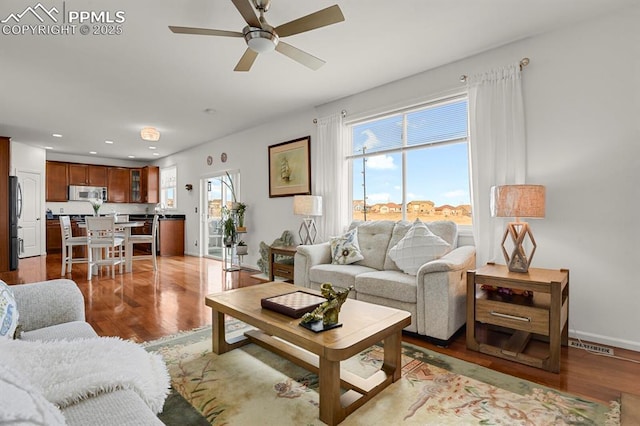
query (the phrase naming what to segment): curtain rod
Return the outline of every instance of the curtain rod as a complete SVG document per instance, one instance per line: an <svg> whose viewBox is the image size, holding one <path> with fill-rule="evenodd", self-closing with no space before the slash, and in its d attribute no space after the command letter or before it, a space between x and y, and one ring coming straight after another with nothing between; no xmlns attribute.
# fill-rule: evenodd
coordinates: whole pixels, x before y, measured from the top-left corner
<svg viewBox="0 0 640 426"><path fill-rule="evenodd" d="M522 71L524 67L525 67L530 64L530 59L526 57L522 59L521 59L519 63L520 70ZM466 81L468 77L467 75L461 75L459 80L463 83L466 82Z"/></svg>
<svg viewBox="0 0 640 426"><path fill-rule="evenodd" d="M347 114L347 111L346 110L342 110L341 113L342 118L346 118ZM314 124L317 124L318 123L318 119L316 118L314 118L313 121Z"/></svg>

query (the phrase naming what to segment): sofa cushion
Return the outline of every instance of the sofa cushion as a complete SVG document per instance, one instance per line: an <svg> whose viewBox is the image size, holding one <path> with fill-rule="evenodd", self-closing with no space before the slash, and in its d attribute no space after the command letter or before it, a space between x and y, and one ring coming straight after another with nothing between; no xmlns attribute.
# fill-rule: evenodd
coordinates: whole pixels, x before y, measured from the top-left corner
<svg viewBox="0 0 640 426"><path fill-rule="evenodd" d="M14 369L10 369L0 364L0 397L0 424L29 425L65 425L65 419L59 409L52 403L47 400L39 389L29 381L27 377L19 371Z"/></svg>
<svg viewBox="0 0 640 426"><path fill-rule="evenodd" d="M319 283L330 282L332 285L345 288L355 284L355 277L359 274L375 271L375 269L355 264L349 265L325 264L320 264L310 268L309 273L309 278L311 282Z"/></svg>
<svg viewBox="0 0 640 426"><path fill-rule="evenodd" d="M18 323L18 311L16 301L12 290L5 282L0 280L0 338L5 339L13 339Z"/></svg>
<svg viewBox="0 0 640 426"><path fill-rule="evenodd" d="M69 340L72 339L93 338L98 336L89 323L82 321L73 321L29 331L23 332L20 338L27 341L34 341L38 340L43 341L60 340L65 339Z"/></svg>
<svg viewBox="0 0 640 426"><path fill-rule="evenodd" d="M412 226L412 223L408 221L399 221L395 223L389 243L384 263L384 270L389 270L402 271L396 264L389 256L389 251L405 236L408 231Z"/></svg>
<svg viewBox="0 0 640 426"><path fill-rule="evenodd" d="M450 251L450 245L441 238L433 234L424 223L417 219L416 220L405 236L393 247L389 251L389 256L404 273L412 275L416 275L419 268L424 264L440 257Z"/></svg>
<svg viewBox="0 0 640 426"><path fill-rule="evenodd" d="M411 303L417 303L417 291L416 278L398 271L377 271L362 273L355 277L355 289L357 294L357 298L360 299L360 294L366 294L383 298L388 299Z"/></svg>
<svg viewBox="0 0 640 426"><path fill-rule="evenodd" d="M425 222L430 231L434 234L438 236L448 243L451 247L451 249L457 248L458 232L458 227L456 223L451 221L435 221L431 222Z"/></svg>
<svg viewBox="0 0 640 426"><path fill-rule="evenodd" d="M363 256L360 250L358 242L358 229L356 228L349 231L345 234L339 237L334 237L330 238L330 242L332 261L333 264L351 264L363 259Z"/></svg>
<svg viewBox="0 0 640 426"><path fill-rule="evenodd" d="M67 424L71 426L76 425L82 426L100 424L106 424L124 426L163 425L162 421L148 408L140 397L135 391L128 389L120 389L109 392L101 393L93 397L82 400L63 409L63 413L66 420Z"/></svg>
<svg viewBox="0 0 640 426"><path fill-rule="evenodd" d="M357 227L358 231L358 240L361 252L364 258L356 263L356 264L380 270L384 269L384 263L390 240L395 223L394 221L371 221L369 222L355 221L351 224L350 229Z"/></svg>

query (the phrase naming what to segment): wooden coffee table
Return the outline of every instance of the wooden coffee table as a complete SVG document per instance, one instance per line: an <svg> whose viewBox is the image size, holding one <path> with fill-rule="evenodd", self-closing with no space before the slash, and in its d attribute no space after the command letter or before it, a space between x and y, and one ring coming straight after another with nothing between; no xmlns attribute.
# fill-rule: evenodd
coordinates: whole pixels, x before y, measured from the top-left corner
<svg viewBox="0 0 640 426"><path fill-rule="evenodd" d="M205 298L206 305L212 308L213 351L219 355L252 341L319 375L320 420L330 425L335 425L386 387L401 377L401 333L403 328L409 325L411 320L408 312L350 299L342 305L339 320L344 326L317 334L300 326L300 320L261 307L260 299L300 290L320 294L309 289L294 287L290 284L273 282L209 295ZM384 361L381 369L366 380L339 368L340 362L349 358L380 341L384 342ZM224 318L225 313L260 329L247 332L239 341L226 342ZM345 393L341 395L340 388L346 389Z"/></svg>

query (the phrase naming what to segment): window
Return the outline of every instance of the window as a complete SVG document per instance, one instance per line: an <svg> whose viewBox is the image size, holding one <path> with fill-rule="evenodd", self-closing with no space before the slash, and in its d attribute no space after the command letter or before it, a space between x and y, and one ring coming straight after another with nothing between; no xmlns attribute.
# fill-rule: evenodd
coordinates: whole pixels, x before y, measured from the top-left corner
<svg viewBox="0 0 640 426"><path fill-rule="evenodd" d="M172 166L170 167L160 169L161 203L164 208L171 209L177 209L177 193L176 189L177 181L177 166Z"/></svg>
<svg viewBox="0 0 640 426"><path fill-rule="evenodd" d="M471 225L471 213L468 146L468 113L466 97L459 96L409 109L391 113L375 119L351 124L352 152L350 156L352 175L352 219L357 220L414 220L419 217L422 221L451 220L461 225Z"/></svg>

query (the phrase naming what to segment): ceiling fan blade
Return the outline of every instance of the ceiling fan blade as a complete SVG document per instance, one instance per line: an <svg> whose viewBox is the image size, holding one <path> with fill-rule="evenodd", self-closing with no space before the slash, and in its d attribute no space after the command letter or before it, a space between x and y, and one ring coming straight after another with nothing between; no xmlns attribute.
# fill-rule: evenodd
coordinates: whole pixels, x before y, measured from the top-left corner
<svg viewBox="0 0 640 426"><path fill-rule="evenodd" d="M234 69L234 71L249 71L258 55L259 54L248 47L245 52Z"/></svg>
<svg viewBox="0 0 640 426"><path fill-rule="evenodd" d="M322 60L291 45L281 41L280 40L277 46L276 45L276 50L281 53L296 61L305 66L313 70L316 70L326 63Z"/></svg>
<svg viewBox="0 0 640 426"><path fill-rule="evenodd" d="M243 33L239 32L231 31L210 29L200 28L184 27L176 26L169 26L169 28L173 33L184 34L208 35L215 36L238 37L243 37Z"/></svg>
<svg viewBox="0 0 640 426"><path fill-rule="evenodd" d="M250 26L258 28L262 27L255 12L253 7L250 2L250 0L231 0L244 19Z"/></svg>
<svg viewBox="0 0 640 426"><path fill-rule="evenodd" d="M333 24L344 21L345 19L339 6L337 4L281 25L275 28L276 33L281 37L285 37L330 25Z"/></svg>

